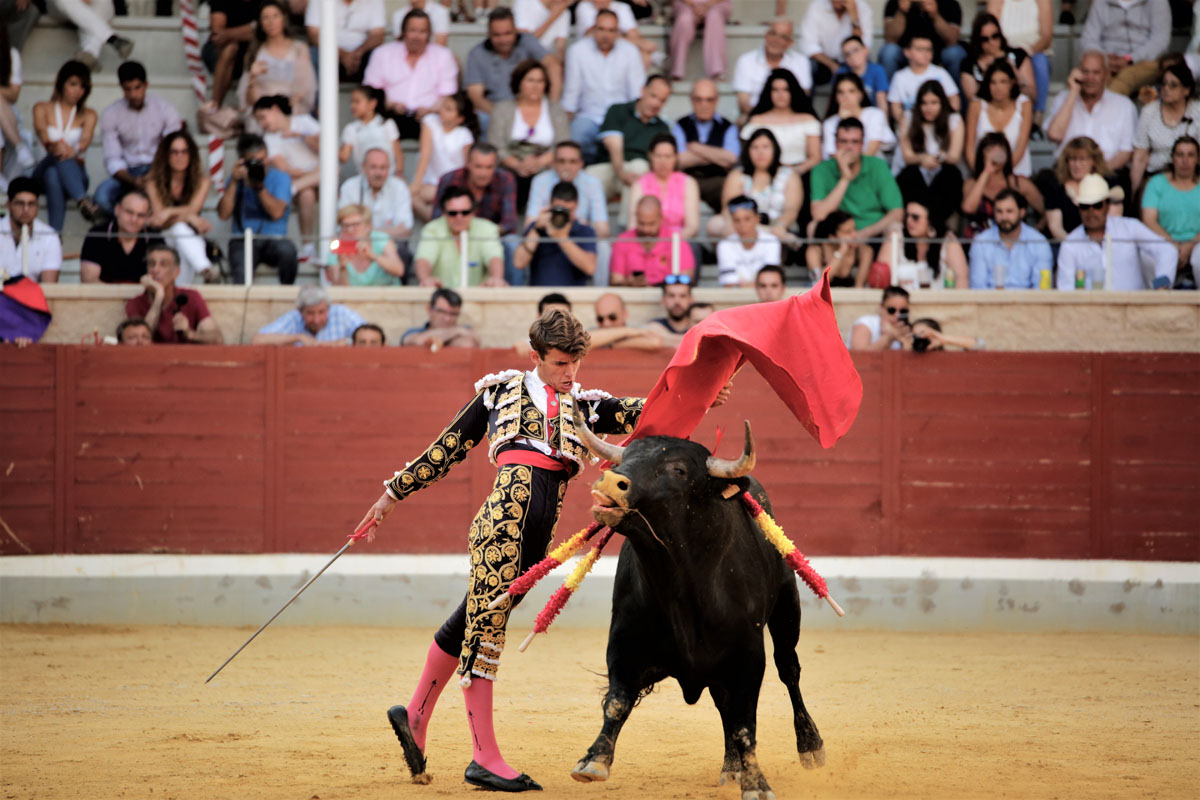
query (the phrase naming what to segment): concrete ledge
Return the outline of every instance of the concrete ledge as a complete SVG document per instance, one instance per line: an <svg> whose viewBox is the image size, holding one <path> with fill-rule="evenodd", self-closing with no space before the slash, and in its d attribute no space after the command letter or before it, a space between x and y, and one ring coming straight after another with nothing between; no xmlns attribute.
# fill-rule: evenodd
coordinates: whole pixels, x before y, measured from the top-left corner
<svg viewBox="0 0 1200 800"><path fill-rule="evenodd" d="M1200 564L1167 562L819 557L812 560L847 613L842 620L801 585L804 625L810 629L880 629L909 631L1110 632L1200 635ZM327 559L324 555L276 554L251 556L173 556L161 555L25 556L0 558L0 623L147 624L258 626L272 615ZM276 624L315 625L437 626L463 597L468 566L465 556L348 555L342 558L284 613ZM557 622L558 626L601 627L608 625L616 557L602 559ZM539 586L515 614L513 626L524 631L568 570L562 567Z"/></svg>

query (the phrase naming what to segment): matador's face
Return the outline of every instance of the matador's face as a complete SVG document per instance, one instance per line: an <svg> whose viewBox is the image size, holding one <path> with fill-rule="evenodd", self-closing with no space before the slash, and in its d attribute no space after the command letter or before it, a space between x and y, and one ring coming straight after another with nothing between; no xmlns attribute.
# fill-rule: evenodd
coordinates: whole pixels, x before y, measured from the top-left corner
<svg viewBox="0 0 1200 800"><path fill-rule="evenodd" d="M535 351L531 352L532 359L540 379L560 393L569 393L574 385L577 372L581 363L581 358L573 357L560 350L551 348L543 358Z"/></svg>

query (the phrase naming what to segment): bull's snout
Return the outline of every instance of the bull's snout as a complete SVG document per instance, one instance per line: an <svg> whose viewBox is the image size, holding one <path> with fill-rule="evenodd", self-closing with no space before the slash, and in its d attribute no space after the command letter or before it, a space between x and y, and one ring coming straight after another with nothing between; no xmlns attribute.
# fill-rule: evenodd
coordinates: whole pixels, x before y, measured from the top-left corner
<svg viewBox="0 0 1200 800"><path fill-rule="evenodd" d="M628 498L631 487L629 477L605 469L600 478L593 483L591 492L594 502L592 509L593 515L596 520L611 527L617 525L629 511L629 503Z"/></svg>

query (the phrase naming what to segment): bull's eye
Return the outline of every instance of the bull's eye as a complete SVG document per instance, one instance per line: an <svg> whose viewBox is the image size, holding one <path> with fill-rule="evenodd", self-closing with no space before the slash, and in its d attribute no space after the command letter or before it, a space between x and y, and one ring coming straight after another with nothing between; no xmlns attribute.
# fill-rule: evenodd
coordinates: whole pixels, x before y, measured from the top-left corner
<svg viewBox="0 0 1200 800"><path fill-rule="evenodd" d="M684 468L674 464L671 468L675 475L682 477L686 476L686 472Z"/></svg>

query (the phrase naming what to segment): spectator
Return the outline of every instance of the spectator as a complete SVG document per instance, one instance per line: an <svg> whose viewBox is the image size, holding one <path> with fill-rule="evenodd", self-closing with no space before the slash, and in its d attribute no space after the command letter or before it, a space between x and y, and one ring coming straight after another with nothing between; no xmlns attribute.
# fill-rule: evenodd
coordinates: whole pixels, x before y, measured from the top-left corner
<svg viewBox="0 0 1200 800"><path fill-rule="evenodd" d="M851 73L859 77L869 98L869 103L884 112L888 112L887 95L890 86L889 77L881 65L869 60L870 52L863 39L857 36L849 36L843 41L841 49L844 64L837 71L837 75Z"/></svg>
<svg viewBox="0 0 1200 800"><path fill-rule="evenodd" d="M859 76L851 72L843 72L835 77L826 116L822 126L822 158L830 158L836 151L835 139L838 122L846 118L856 118L863 124L865 140L864 154L877 155L881 149L892 148L897 140L891 129L886 112L871 103L865 86ZM902 119L901 130L904 124Z"/></svg>
<svg viewBox="0 0 1200 800"><path fill-rule="evenodd" d="M22 50L29 32L41 15L47 13L45 4L40 4L18 0L3 0L0 4L0 27L6 28L7 37L12 48L18 51Z"/></svg>
<svg viewBox="0 0 1200 800"><path fill-rule="evenodd" d="M80 257L80 278L82 283L137 283L146 272L146 255L150 240L145 228L151 215L149 199L141 189L131 189L118 203L115 210L115 221L98 224L90 229L84 240Z"/></svg>
<svg viewBox="0 0 1200 800"><path fill-rule="evenodd" d="M553 53L561 60L565 58L567 40L570 38L570 3L566 0L514 0L512 8L515 26L518 31L531 34L548 51Z"/></svg>
<svg viewBox="0 0 1200 800"><path fill-rule="evenodd" d="M665 280L661 285L661 305L667 315L652 320L646 325L646 329L658 336L663 346L673 349L679 346L684 334L692 327L687 313L693 301L691 276L685 274L673 275L665 276Z"/></svg>
<svg viewBox="0 0 1200 800"><path fill-rule="evenodd" d="M674 20L669 39L671 79L678 81L684 79L689 48L700 25L704 25L703 48L704 76L716 80L723 80L727 63L727 47L725 26L732 13L732 3L728 0L676 0L674 7Z"/></svg>
<svg viewBox="0 0 1200 800"><path fill-rule="evenodd" d="M1134 0L1127 2L1097 0L1091 4L1079 42L1084 51L1098 51L1104 55L1108 88L1117 94L1127 97L1131 96L1142 86L1151 83L1158 74L1157 58L1168 49L1171 30L1171 11L1168 0Z"/></svg>
<svg viewBox="0 0 1200 800"><path fill-rule="evenodd" d="M5 235L0 235L0 273L5 279L25 275L41 283L58 283L62 260L62 246L58 233L51 227L37 218L39 208L38 185L34 178L16 177L10 183L7 190L8 222Z"/></svg>
<svg viewBox="0 0 1200 800"><path fill-rule="evenodd" d="M879 313L861 316L853 325L847 342L850 350L868 350L903 349L903 343L911 336L911 329L908 323L909 301L909 293L898 285L884 288Z"/></svg>
<svg viewBox="0 0 1200 800"><path fill-rule="evenodd" d="M1098 145L1090 137L1082 136L1071 140L1063 147L1052 173L1039 173L1039 188L1044 197L1046 223L1053 239L1060 242L1073 230L1081 224L1081 218L1074 198L1084 177L1094 173L1101 175L1110 185L1110 214L1123 215L1124 192L1116 176L1109 167Z"/></svg>
<svg viewBox="0 0 1200 800"><path fill-rule="evenodd" d="M652 139L649 149L650 170L631 187L630 201L634 206L643 195L655 197L660 200L664 224L679 231L682 238L691 240L698 234L700 221L700 201L699 186L695 179L678 170L678 154L674 137L668 133L660 133Z"/></svg>
<svg viewBox="0 0 1200 800"><path fill-rule="evenodd" d="M1005 61L1011 69L1019 92L1032 100L1037 98L1037 93L1032 64L1027 51L1010 46L997 18L992 13L982 12L975 16L968 48L968 55L962 66L962 72L959 77L965 102L969 105L976 97L981 87L987 83L986 74L992 64ZM1031 4L1037 0L1026 0Z"/></svg>
<svg viewBox="0 0 1200 800"><path fill-rule="evenodd" d="M761 96L768 77L775 69L786 69L793 74L801 87L807 92L811 90L813 85L810 60L805 56L791 49L794 39L794 28L791 19L780 16L770 22L764 35L764 47L747 52L740 56L736 62L732 84L737 96L738 109L744 120Z"/></svg>
<svg viewBox="0 0 1200 800"><path fill-rule="evenodd" d="M959 3L954 0L888 0L883 12L885 45L880 50L879 60L891 81L906 62L911 66L913 56L905 42L917 38L930 43L932 59L943 66L946 72L956 80L967 52L959 43L961 31L962 12ZM947 94L952 97L956 94L947 89Z"/></svg>
<svg viewBox="0 0 1200 800"><path fill-rule="evenodd" d="M441 194L440 209L444 214L424 226L415 257L415 271L420 284L425 287L504 286L504 249L500 240L500 231L495 223L476 215L476 206L470 189L449 185ZM460 248L460 236L465 230L468 237L468 250L464 269Z"/></svg>
<svg viewBox="0 0 1200 800"><path fill-rule="evenodd" d="M633 102L613 104L607 111L598 137L603 147L598 154L598 162L587 170L601 180L607 196L622 195L622 206L627 205L628 188L650 169L647 159L650 141L659 133L669 133L669 128L659 115L670 94L670 84L662 75L652 75L646 81L639 99Z"/></svg>
<svg viewBox="0 0 1200 800"><path fill-rule="evenodd" d="M515 234L517 229L516 184L513 175L506 171L498 170L498 154L496 148L487 142L475 142L468 150L466 167L454 170L443 175L438 184L437 197L444 198L447 188L454 187L467 190L473 200L474 212L478 217L495 223L499 228L501 235ZM441 206L434 206L434 219L442 214Z"/></svg>
<svg viewBox="0 0 1200 800"><path fill-rule="evenodd" d="M410 188L414 206L418 215L425 220L432 219L438 181L447 173L466 166L468 152L479 136L479 124L469 99L464 91L459 91L442 100L436 112L423 117L418 161Z"/></svg>
<svg viewBox="0 0 1200 800"><path fill-rule="evenodd" d="M105 43L112 46L122 61L128 59L134 47L134 43L114 33L109 24L114 14L114 6L110 0L48 0L42 7L52 16L72 24L77 30L80 49L74 54L73 59L82 63L91 71L95 71L100 67L99 55Z"/></svg>
<svg viewBox="0 0 1200 800"><path fill-rule="evenodd" d="M354 331L351 337L351 346L360 347L382 347L386 346L386 335L381 327L372 323L365 323L358 326ZM418 2L424 2L424 0L418 0Z"/></svg>
<svg viewBox="0 0 1200 800"><path fill-rule="evenodd" d="M786 278L782 266L769 264L762 267L755 278L755 290L759 302L775 302L783 299L786 291Z"/></svg>
<svg viewBox="0 0 1200 800"><path fill-rule="evenodd" d="M921 85L930 80L936 80L941 84L953 110L958 111L962 108L959 90L950 72L932 63L933 47L930 39L923 36L914 36L906 41L905 52L909 65L889 76L890 83L887 97L892 118L898 122L902 119L903 113L911 112ZM932 3L936 0L921 0ZM885 45L885 52L889 45Z"/></svg>
<svg viewBox="0 0 1200 800"><path fill-rule="evenodd" d="M596 15L591 37L582 38L570 47L566 63L566 74L561 107L573 116L571 123L571 138L581 144L586 162L593 163L597 156L597 140L609 106L637 101L645 83L645 70L637 47L618 36L618 17L612 10L603 10Z"/></svg>
<svg viewBox="0 0 1200 800"><path fill-rule="evenodd" d="M539 61L527 60L513 68L511 84L513 99L495 102L487 139L497 149L501 165L516 176L518 208L523 208L528 198L530 182L534 176L550 166L553 160L553 144L569 137L569 125L566 115L557 102L548 101L547 95L550 88L548 72ZM532 0L540 5L541 0Z"/></svg>
<svg viewBox="0 0 1200 800"><path fill-rule="evenodd" d="M610 348L655 350L663 347L659 337L648 329L629 327L627 307L620 295L613 293L605 293L595 300L595 310L598 328L590 330L592 349L606 349Z"/></svg>
<svg viewBox="0 0 1200 800"><path fill-rule="evenodd" d="M315 73L308 47L287 35L287 9L277 0L266 0L258 10L258 26L248 68L242 74L239 91L242 108L250 108L262 96L283 95L288 97L296 113L306 114L315 111L317 86ZM236 0L235 5L240 5L246 0Z"/></svg>
<svg viewBox="0 0 1200 800"><path fill-rule="evenodd" d="M659 284L671 278L681 277L690 280L694 272L694 258L691 248L681 241L678 251L678 274L672 268L673 256L672 229L664 224L661 204L656 197L644 197L635 205L635 228L621 234L613 245L610 280L612 285L624 285L643 286Z"/></svg>
<svg viewBox="0 0 1200 800"><path fill-rule="evenodd" d="M672 128L678 152L678 168L696 180L700 197L715 213L720 213L722 206L722 192L727 173L737 164L741 150L737 125L724 118L716 111L719 95L717 84L707 78L693 82L691 94L692 113L679 119Z"/></svg>
<svg viewBox="0 0 1200 800"><path fill-rule="evenodd" d="M249 230L254 236L252 244L253 263L249 265L252 277L256 263L266 263L278 269L280 284L291 284L295 282L298 266L297 248L287 237L288 214L292 192L290 175L267 163L267 147L262 138L252 134L244 134L239 138L237 150L239 158L232 168L230 178L218 204L218 216L223 220L232 219L229 254L234 283L242 284L244 275L244 233Z"/></svg>
<svg viewBox="0 0 1200 800"><path fill-rule="evenodd" d="M1147 289L1170 289L1174 282L1179 255L1176 247L1138 220L1128 217L1113 217L1108 214L1109 190L1107 182L1098 175L1089 175L1081 181L1077 199L1083 223L1068 235L1059 251L1057 269L1057 289L1062 290L1103 288L1120 291ZM1143 260L1154 276L1151 282L1147 280L1143 266Z"/></svg>
<svg viewBox="0 0 1200 800"><path fill-rule="evenodd" d="M731 199L728 206L734 232L717 244L718 285L749 287L753 285L760 269L769 264L782 264L781 243L771 232L760 226L758 206L752 198L742 195Z"/></svg>
<svg viewBox="0 0 1200 800"><path fill-rule="evenodd" d="M693 327L716 311L715 307L711 303L699 302L692 302L687 311L687 316L689 327Z"/></svg>
<svg viewBox="0 0 1200 800"><path fill-rule="evenodd" d="M192 289L177 286L176 281L180 274L180 262L178 253L166 244L157 243L149 246L146 251L147 273L142 276L140 282L146 291L126 301L125 312L127 318L143 318L153 333L155 343L172 344L192 343L197 344L224 344L223 336L200 293Z"/></svg>
<svg viewBox="0 0 1200 800"><path fill-rule="evenodd" d="M393 38L399 39L403 37L404 28L403 23L409 13L415 10L425 13L429 19L433 42L442 47L448 47L451 18L448 6L428 0L409 0L409 5L405 6L394 13L392 19Z"/></svg>
<svg viewBox="0 0 1200 800"><path fill-rule="evenodd" d="M951 214L956 213L961 203L963 182L959 166L962 159L964 144L964 128L961 117L951 109L942 86L936 81L928 81L920 88L914 111L904 116L900 124L899 143L892 167L903 197L907 199L929 199L928 204L938 225L944 224Z"/></svg>
<svg viewBox="0 0 1200 800"><path fill-rule="evenodd" d="M969 276L967 259L963 249L953 234L946 231L931 218L928 206L924 203L910 200L906 204L903 226L896 226L904 237L890 237L880 250L880 261L889 266L890 282L910 290L966 288ZM903 241L898 253L895 246Z"/></svg>
<svg viewBox="0 0 1200 800"><path fill-rule="evenodd" d="M1034 127L1040 130L1049 95L1050 78L1051 74L1049 54L1053 46L1053 21L1051 0L988 0L986 6L989 13L995 18L1004 43L1007 47L1022 50L1029 55L1034 83L1032 94L1029 87L1023 87L1024 92L1034 98ZM989 44L995 44L994 38Z"/></svg>
<svg viewBox="0 0 1200 800"><path fill-rule="evenodd" d="M777 69L770 74L758 102L741 131L741 136L746 139L758 129L766 128L774 134L781 148L781 162L801 175L806 174L821 161L821 123L817 120L809 97L800 87L794 75L785 69Z"/></svg>
<svg viewBox="0 0 1200 800"><path fill-rule="evenodd" d="M1200 172L1197 167L1200 154L1196 138L1184 135L1177 140L1172 151L1172 160L1165 171L1149 179L1142 203L1142 219L1149 228L1175 244L1178 251L1177 265L1181 273L1189 264L1192 270L1194 288L1196 279L1200 279L1200 249L1196 246L1200 239Z"/></svg>
<svg viewBox="0 0 1200 800"><path fill-rule="evenodd" d="M567 313L573 313L573 308L569 299L563 294L559 292L551 292L542 296L539 300L537 308L537 314L539 319L547 310L561 310Z"/></svg>
<svg viewBox="0 0 1200 800"><path fill-rule="evenodd" d="M326 263L326 278L331 285L357 286L399 286L405 273L405 267L390 236L386 232L372 228L370 211L361 204L350 204L339 209L337 217L339 228L331 244Z"/></svg>
<svg viewBox="0 0 1200 800"><path fill-rule="evenodd" d="M313 257L315 250L317 195L320 177L318 150L320 129L319 123L310 115L294 115L287 97L277 96L259 98L254 107L254 115L262 131L270 166L290 176L292 197L297 210L301 241L300 260L304 262Z"/></svg>
<svg viewBox="0 0 1200 800"><path fill-rule="evenodd" d="M121 194L131 188L145 190L146 178L160 141L168 134L183 127L179 114L173 105L157 95L148 93L147 73L143 65L137 62L125 62L119 68L117 74L123 97L106 107L99 117L105 165L110 176L97 187L94 201L110 216Z"/></svg>
<svg viewBox="0 0 1200 800"><path fill-rule="evenodd" d="M424 325L407 330L401 335L400 346L410 346L425 347L435 351L443 347L480 347L480 339L468 326L459 324L463 298L456 292L446 288L438 288L433 292L428 309L428 320Z"/></svg>
<svg viewBox="0 0 1200 800"><path fill-rule="evenodd" d="M376 147L368 150L363 158L361 173L347 179L340 188L338 204L340 210L354 203L365 207L370 217L374 230L386 234L397 246L400 256L406 263L411 260L405 244L414 224L412 204L408 189L402 180L391 173L388 155L383 148Z"/></svg>
<svg viewBox="0 0 1200 800"><path fill-rule="evenodd" d="M968 110L966 129L966 156L969 168L974 169L974 154L976 142L986 134L994 132L1002 133L1008 141L1013 154L1014 174L1026 177L1032 176L1032 164L1031 155L1028 147L1032 123L1032 105L1027 97L1021 95L1012 66L1006 61L997 59L988 67L978 91L978 96L972 101Z"/></svg>
<svg viewBox="0 0 1200 800"><path fill-rule="evenodd" d="M33 171L33 177L43 184L46 194L48 223L57 232L62 232L67 198L75 200L86 220L95 221L99 215L99 206L87 195L88 179L84 163L84 154L93 137L97 120L96 112L85 105L91 90L91 77L87 66L79 61L72 60L64 63L57 73L54 90L50 100L36 103L32 110L34 131L48 153Z"/></svg>
<svg viewBox="0 0 1200 800"><path fill-rule="evenodd" d="M542 210L526 230L524 240L513 256L516 269L529 269L529 284L535 286L584 286L596 270L595 230L576 221L575 214L578 203L578 191L572 183L561 182L552 189L550 208Z"/></svg>
<svg viewBox="0 0 1200 800"><path fill-rule="evenodd" d="M306 286L299 291L295 307L259 330L252 340L252 345L293 345L348 346L354 331L366 321L358 313L345 306L331 303L325 290L316 286Z"/></svg>
<svg viewBox="0 0 1200 800"><path fill-rule="evenodd" d="M977 337L971 337L951 336L943 333L940 324L933 318L923 318L913 321L911 335L905 342L905 348L915 352L944 351L947 345L959 348L963 350L975 350L984 349L983 340Z"/></svg>
<svg viewBox="0 0 1200 800"><path fill-rule="evenodd" d="M1005 189L995 198L993 214L995 224L977 236L972 243L970 258L970 289L1010 288L1015 289L1050 289L1054 264L1051 249L1044 236L1024 222L1026 207L1025 198L1015 190Z"/></svg>
<svg viewBox="0 0 1200 800"><path fill-rule="evenodd" d="M840 67L843 43L848 37L855 36L860 37L860 41L871 41L873 32L873 10L864 0L812 0L800 25L801 31L800 50L813 62L814 84L821 85L828 83Z"/></svg>
<svg viewBox="0 0 1200 800"><path fill-rule="evenodd" d="M855 220L858 239L863 240L878 236L890 226L900 222L903 215L900 191L886 163L880 158L863 155L863 125L856 119L851 118L840 121L836 134L837 151L834 157L819 164L812 172L811 181L813 221L818 223L835 210L847 211Z"/></svg>
<svg viewBox="0 0 1200 800"><path fill-rule="evenodd" d="M1002 189L1013 188L1024 196L1028 204L1040 214L1045 209L1041 193L1029 178L1014 174L1011 149L1005 134L993 132L983 136L976 147L974 174L966 180L963 187L963 197L960 209L966 217L966 230L968 238L978 234L990 225L994 209L992 204Z"/></svg>
<svg viewBox="0 0 1200 800"><path fill-rule="evenodd" d="M743 146L739 167L734 169L725 180L722 197L725 204L738 195L745 195L755 201L761 214L766 214L768 228L782 242L795 243L790 228L796 221L804 200L803 187L799 176L789 167L780 164L781 150L773 133L765 128L753 132ZM732 229L727 208L724 213L710 218L708 232L711 238L724 238Z"/></svg>
<svg viewBox="0 0 1200 800"><path fill-rule="evenodd" d="M150 327L143 318L128 318L118 324L116 331L116 337L119 345L138 346L151 346L153 342L153 335Z"/></svg>
<svg viewBox="0 0 1200 800"><path fill-rule="evenodd" d="M10 46L7 27L0 23L0 163L0 190L8 178L16 177L14 167L23 170L36 163L31 151L23 139L14 107L19 98L22 84L21 57L17 48Z"/></svg>
<svg viewBox="0 0 1200 800"><path fill-rule="evenodd" d="M830 286L862 288L866 286L874 256L872 247L857 240L855 219L844 211L834 210L815 227L814 235L820 242L808 244L805 250L806 263L813 282L819 282L824 271L830 271Z"/></svg>
<svg viewBox="0 0 1200 800"><path fill-rule="evenodd" d="M364 75L363 82L383 91L386 96L386 108L391 112L401 138L418 139L421 134L421 121L426 115L436 112L443 100L458 91L459 66L453 54L446 46L431 42L430 18L424 11L414 10L404 17L399 40L381 46L372 54Z"/></svg>
<svg viewBox="0 0 1200 800"><path fill-rule="evenodd" d="M215 107L222 107L226 95L233 83L241 77L250 43L254 40L256 31L255 22L260 10L257 3L252 0L210 0L211 13L209 19L210 37L201 50L201 58L213 77L211 100Z"/></svg>
<svg viewBox="0 0 1200 800"><path fill-rule="evenodd" d="M488 39L469 50L464 77L465 87L479 117L482 131L487 131L494 103L512 98L511 76L515 66L528 59L540 60L546 68L551 84L550 100L558 101L559 95L554 93L555 88L562 90L562 63L531 35L517 31L512 13L508 8L499 7L488 13Z"/></svg>
<svg viewBox="0 0 1200 800"><path fill-rule="evenodd" d="M575 5L574 12L576 27L576 38L581 39L594 35L599 16L603 12L610 12L615 15L620 37L636 47L640 53L644 70L649 70L654 62L662 59L658 56L656 44L642 36L638 29L637 18L626 0L583 0ZM634 99L638 93L635 91L629 99ZM638 80L636 85L640 87L642 81Z"/></svg>
<svg viewBox="0 0 1200 800"><path fill-rule="evenodd" d="M1071 71L1067 80L1068 89L1057 96L1050 110L1051 119L1046 136L1052 141L1060 143L1056 156L1061 154L1064 143L1085 135L1098 144L1110 168L1117 172L1128 165L1132 154L1133 138L1137 122L1137 112L1129 98L1105 88L1106 65L1104 53L1092 50L1082 54L1079 67Z"/></svg>
<svg viewBox="0 0 1200 800"><path fill-rule="evenodd" d="M151 208L150 226L162 230L167 245L175 250L180 260L180 273L176 281L182 287L214 278L211 272L213 265L208 256L204 236L212 230L212 224L201 215L211 187L211 181L201 163L198 146L186 130L178 130L161 139L147 177L145 189Z"/></svg>
<svg viewBox="0 0 1200 800"><path fill-rule="evenodd" d="M1185 63L1175 63L1167 67L1159 77L1160 94L1158 98L1144 106L1139 117L1133 144L1134 148L1131 172L1131 187L1135 192L1140 189L1144 178L1160 173L1170 165L1175 144L1181 136L1200 136L1200 99L1197 99L1196 80Z"/></svg>
<svg viewBox="0 0 1200 800"><path fill-rule="evenodd" d="M367 150L373 148L381 148L389 157L389 162L397 178L404 179L404 156L401 148L399 132L395 121L380 114L385 102L383 91L363 83L352 90L350 100L350 112L353 119L343 128L338 156L342 164L349 162L356 166L361 164Z"/></svg>
<svg viewBox="0 0 1200 800"><path fill-rule="evenodd" d="M335 0L335 26L338 51L339 77L340 82L364 83L364 71L373 50L383 44L387 22L383 0ZM321 2L309 2L304 15L304 19L314 73L318 68L318 47L320 38Z"/></svg>
<svg viewBox="0 0 1200 800"><path fill-rule="evenodd" d="M606 238L611 234L607 208L607 203L600 181L583 170L583 159L582 148L578 143L568 140L557 144L554 149L553 167L541 173L532 180L525 216L529 219L536 218L550 203L550 196L554 186L561 182L567 182L574 185L578 193L578 203L575 214L577 220L593 229L599 238Z"/></svg>

